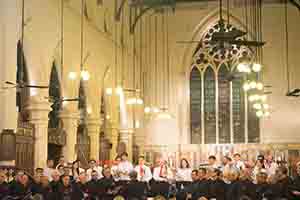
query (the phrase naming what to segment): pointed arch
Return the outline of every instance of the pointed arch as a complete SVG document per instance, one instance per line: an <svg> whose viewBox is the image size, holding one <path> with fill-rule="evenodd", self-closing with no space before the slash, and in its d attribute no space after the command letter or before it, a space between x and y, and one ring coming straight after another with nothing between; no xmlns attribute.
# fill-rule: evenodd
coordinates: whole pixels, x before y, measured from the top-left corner
<svg viewBox="0 0 300 200"><path fill-rule="evenodd" d="M202 138L201 134L202 132L201 120L201 116L202 92L202 83L201 74L197 67L193 67L190 73L190 108L191 112L190 113L191 139L192 143L198 144L202 142L201 140Z"/></svg>
<svg viewBox="0 0 300 200"><path fill-rule="evenodd" d="M204 121L205 143L207 144L211 144L216 143L216 81L215 72L211 66L210 66L208 67L207 67L204 73Z"/></svg>
<svg viewBox="0 0 300 200"><path fill-rule="evenodd" d="M230 143L230 91L230 83L227 79L229 72L228 68L225 64L221 64L219 69L218 72L218 117L219 139L219 143Z"/></svg>
<svg viewBox="0 0 300 200"><path fill-rule="evenodd" d="M61 85L59 80L59 76L55 62L53 62L50 75L49 90L49 97L53 98L54 99L61 99ZM59 112L61 108L62 104L61 101L55 101L51 106L52 109L49 113L49 119L48 128L58 128L59 126Z"/></svg>
<svg viewBox="0 0 300 200"><path fill-rule="evenodd" d="M17 84L25 84L29 82L28 73L26 64L26 60L24 54L23 47L20 41L18 41L17 48L17 67L16 80ZM28 121L28 116L26 111L25 110L26 103L29 96L29 89L25 87L23 87L16 90L16 105L18 109L19 113L19 121L23 122Z"/></svg>

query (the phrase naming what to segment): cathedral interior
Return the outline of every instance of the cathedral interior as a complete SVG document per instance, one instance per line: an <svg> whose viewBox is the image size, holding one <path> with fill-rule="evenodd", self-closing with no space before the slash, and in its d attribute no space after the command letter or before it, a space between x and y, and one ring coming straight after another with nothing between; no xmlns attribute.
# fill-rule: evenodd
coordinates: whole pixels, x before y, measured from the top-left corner
<svg viewBox="0 0 300 200"><path fill-rule="evenodd" d="M58 160L62 154L68 162L80 159L83 164L92 159L102 162L108 162L124 152L128 152L130 161L136 162L140 154L150 162L161 156L175 163L184 155L193 164L204 162L208 155L221 155L241 152L242 157L255 157L262 152L272 154L276 159L294 163L300 160L300 78L299 58L300 46L300 0L42 0L0 0L0 114L0 165L11 165L32 171L38 167L45 167L47 158Z"/></svg>

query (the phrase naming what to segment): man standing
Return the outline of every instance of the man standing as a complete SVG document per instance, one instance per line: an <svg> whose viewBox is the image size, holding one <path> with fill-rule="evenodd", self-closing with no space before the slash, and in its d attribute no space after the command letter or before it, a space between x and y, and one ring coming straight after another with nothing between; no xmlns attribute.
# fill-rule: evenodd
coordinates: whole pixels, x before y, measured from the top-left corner
<svg viewBox="0 0 300 200"><path fill-rule="evenodd" d="M92 160L89 161L89 165L90 167L91 168L87 169L87 177L88 181L90 181L92 177L91 178L92 171L96 171L98 175L98 179L102 178L102 168L101 166L97 166L96 161L92 159Z"/></svg>
<svg viewBox="0 0 300 200"><path fill-rule="evenodd" d="M122 152L121 158L121 162L119 164L118 168L120 172L120 181L129 181L130 179L129 174L132 170L133 172L133 166L128 160L128 155L125 151L123 154Z"/></svg>
<svg viewBox="0 0 300 200"><path fill-rule="evenodd" d="M145 164L144 156L139 156L139 166L138 164L135 168L136 173L137 171L137 180L143 182L149 182L152 178L152 174L150 168L147 166Z"/></svg>
<svg viewBox="0 0 300 200"><path fill-rule="evenodd" d="M47 166L44 170L44 176L47 176L49 181L51 182L52 180L52 176L51 176L54 169L53 170L54 164L54 160L52 159L48 159L47 162Z"/></svg>

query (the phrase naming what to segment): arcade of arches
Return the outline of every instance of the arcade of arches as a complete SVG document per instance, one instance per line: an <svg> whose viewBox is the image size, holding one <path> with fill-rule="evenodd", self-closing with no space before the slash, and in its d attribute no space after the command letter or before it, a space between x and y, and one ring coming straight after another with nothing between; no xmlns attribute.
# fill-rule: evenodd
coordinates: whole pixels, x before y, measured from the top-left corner
<svg viewBox="0 0 300 200"><path fill-rule="evenodd" d="M300 73L299 62L300 40L299 10L292 3L287 6L288 28L286 32L285 10L284 3L278 0L263 1L261 9L256 4L245 6L244 1L229 0L230 4L222 7L226 33L235 30L242 30L248 33L238 40L262 40L266 42L262 48L217 42L213 42L213 34L223 30L219 21L219 1L189 1L177 3L174 8L158 6L145 13L133 23L140 10L128 1L114 0L67 0L62 5L62 0L25 0L23 13L21 0L1 0L0 5L0 86L0 128L2 135L11 130L16 137L16 142L13 147L16 151L15 164L29 168L45 166L48 157L56 159L63 154L68 162L79 158L82 162L92 158L101 161L114 159L117 154L127 151L131 159L135 160L137 155L144 154L149 161L159 155L175 157L185 154L194 160L202 160L201 155L223 151L270 149L286 152L300 148L300 106L298 98L286 95L290 86L291 90L300 86ZM269 111L259 111L250 98L252 92L244 90L246 80L264 84L263 93L266 101L261 105ZM244 60L261 63L262 69L259 73L241 76L237 66ZM6 80L18 85L5 84ZM31 86L50 86L44 88ZM25 24L22 29L22 18Z"/></svg>

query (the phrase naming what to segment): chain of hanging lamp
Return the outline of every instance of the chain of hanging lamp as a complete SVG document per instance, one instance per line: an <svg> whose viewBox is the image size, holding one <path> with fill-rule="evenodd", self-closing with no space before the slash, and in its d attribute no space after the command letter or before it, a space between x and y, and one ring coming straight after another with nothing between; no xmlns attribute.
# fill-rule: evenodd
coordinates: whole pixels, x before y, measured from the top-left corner
<svg viewBox="0 0 300 200"><path fill-rule="evenodd" d="M64 0L61 0L61 56L60 60L61 68L61 88L63 88L64 78L63 80L64 74Z"/></svg>

